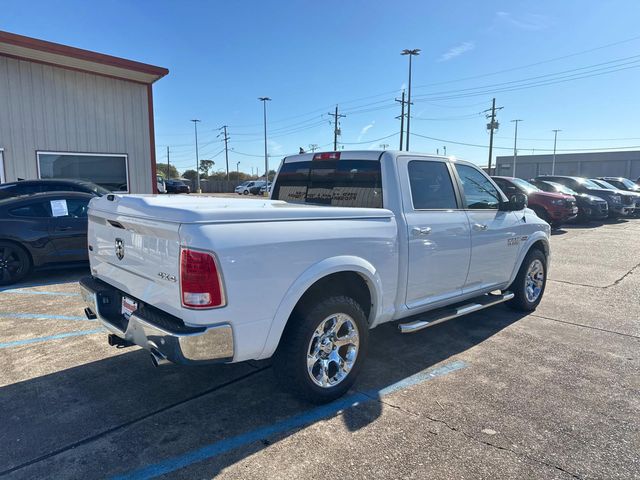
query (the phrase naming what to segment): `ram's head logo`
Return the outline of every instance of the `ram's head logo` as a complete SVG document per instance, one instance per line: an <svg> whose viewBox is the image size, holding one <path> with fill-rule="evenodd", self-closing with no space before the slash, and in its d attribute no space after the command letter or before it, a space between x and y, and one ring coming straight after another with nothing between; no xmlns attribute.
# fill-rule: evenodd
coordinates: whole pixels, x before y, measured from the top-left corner
<svg viewBox="0 0 640 480"><path fill-rule="evenodd" d="M124 241L120 238L116 238L115 241L115 253L118 260L122 260L123 259L125 254L124 245Z"/></svg>

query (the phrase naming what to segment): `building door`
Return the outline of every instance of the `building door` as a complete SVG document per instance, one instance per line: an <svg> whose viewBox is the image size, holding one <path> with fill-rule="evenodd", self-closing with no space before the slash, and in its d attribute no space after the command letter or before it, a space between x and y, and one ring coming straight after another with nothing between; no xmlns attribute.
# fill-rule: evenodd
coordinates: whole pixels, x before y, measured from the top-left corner
<svg viewBox="0 0 640 480"><path fill-rule="evenodd" d="M6 182L4 165L3 150L4 149L0 148L0 184Z"/></svg>

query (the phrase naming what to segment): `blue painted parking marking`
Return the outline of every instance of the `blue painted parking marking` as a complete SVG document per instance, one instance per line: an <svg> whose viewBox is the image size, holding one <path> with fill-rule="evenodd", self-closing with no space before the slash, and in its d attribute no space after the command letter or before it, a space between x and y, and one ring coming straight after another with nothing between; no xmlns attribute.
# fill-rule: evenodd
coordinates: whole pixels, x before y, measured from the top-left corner
<svg viewBox="0 0 640 480"><path fill-rule="evenodd" d="M0 317L8 318L25 319L31 320L32 319L59 320L82 321L96 321L94 320L90 320L85 316L76 316L58 315L38 314L26 313L22 313L0 312Z"/></svg>
<svg viewBox="0 0 640 480"><path fill-rule="evenodd" d="M8 342L0 343L0 349L8 348L31 344L44 342L72 337L88 335L105 332L104 328L99 329L71 332L58 334L44 337L40 337L27 339Z"/></svg>
<svg viewBox="0 0 640 480"><path fill-rule="evenodd" d="M4 290L0 291L0 293L20 294L31 295L43 295L52 296L73 297L80 297L79 293L58 292L46 291L39 291L15 289Z"/></svg>
<svg viewBox="0 0 640 480"><path fill-rule="evenodd" d="M438 368L418 373L384 388L361 393L356 393L320 407L315 408L281 421L237 436L215 442L206 446L132 472L113 477L112 480L138 480L154 478L215 457L239 447L258 441L264 438L298 428L312 423L339 413L349 408L375 400L379 397L393 393L457 371L467 367L467 363L457 360Z"/></svg>

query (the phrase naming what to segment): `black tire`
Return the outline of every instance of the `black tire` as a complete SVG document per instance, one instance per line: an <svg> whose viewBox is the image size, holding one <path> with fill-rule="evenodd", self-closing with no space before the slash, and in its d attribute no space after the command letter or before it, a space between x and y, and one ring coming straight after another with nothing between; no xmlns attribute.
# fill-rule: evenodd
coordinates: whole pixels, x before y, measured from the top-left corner
<svg viewBox="0 0 640 480"><path fill-rule="evenodd" d="M248 190L244 190L243 194L246 195L250 194L249 193L249 191Z"/></svg>
<svg viewBox="0 0 640 480"><path fill-rule="evenodd" d="M294 313L290 319L281 339L280 344L273 358L273 369L277 379L281 386L303 400L318 404L330 402L343 395L351 387L363 365L367 352L369 327L362 307L352 298L345 296L330 296ZM307 357L312 340L318 328L330 317L338 314L345 314L353 320L357 329L359 343L355 360L350 370L343 379L333 386L322 387L313 381L307 366ZM317 363L313 368L319 368Z"/></svg>
<svg viewBox="0 0 640 480"><path fill-rule="evenodd" d="M511 308L522 311L531 311L535 310L542 299L546 287L547 275L547 259L544 253L538 249L532 249L526 255L515 279L508 289L508 290L515 294L514 298L507 303ZM539 293L533 301L527 295L526 286L527 274L531 266L538 261L542 264L543 276Z"/></svg>
<svg viewBox="0 0 640 480"><path fill-rule="evenodd" d="M9 285L17 282L24 278L30 271L32 266L30 256L24 248L12 242L0 241L0 285Z"/></svg>

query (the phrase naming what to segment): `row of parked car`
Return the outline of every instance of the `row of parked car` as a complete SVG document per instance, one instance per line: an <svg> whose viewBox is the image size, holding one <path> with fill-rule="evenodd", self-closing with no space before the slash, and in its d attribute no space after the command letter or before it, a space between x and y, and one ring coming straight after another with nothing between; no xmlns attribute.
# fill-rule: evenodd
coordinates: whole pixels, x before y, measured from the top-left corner
<svg viewBox="0 0 640 480"><path fill-rule="evenodd" d="M517 178L496 176L492 177L497 184L506 195L510 196L516 193L525 193L528 198L528 206L541 218L548 222L554 229L570 221L585 221L632 216L640 216L640 185L628 179L620 177L602 177L590 179L581 177L550 175L543 175L527 181Z"/></svg>

